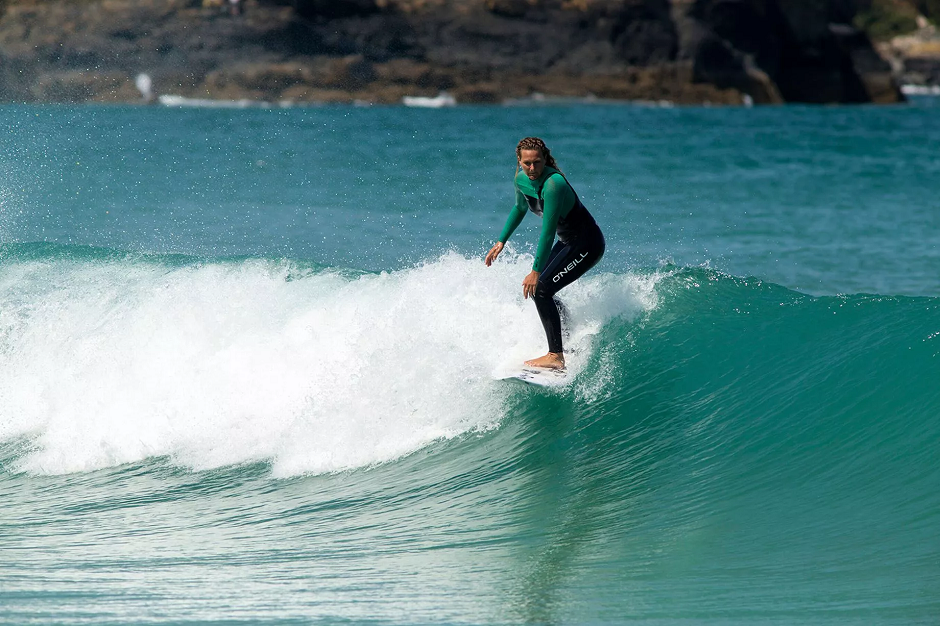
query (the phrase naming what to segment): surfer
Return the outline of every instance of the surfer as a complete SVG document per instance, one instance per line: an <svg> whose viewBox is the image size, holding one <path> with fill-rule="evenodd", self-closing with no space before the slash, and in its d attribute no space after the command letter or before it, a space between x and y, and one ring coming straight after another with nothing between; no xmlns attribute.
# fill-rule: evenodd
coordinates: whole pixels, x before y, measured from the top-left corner
<svg viewBox="0 0 940 626"><path fill-rule="evenodd" d="M528 366L552 369L565 369L560 308L561 303L554 297L556 293L583 275L599 261L605 251L605 240L598 226L560 170L544 141L536 137L526 137L519 142L516 148L518 167L515 179L515 204L497 241L486 255L485 264L489 267L502 251L506 242L529 210L542 218L542 226L532 270L522 282L524 299L533 298L548 340L548 354L526 361Z"/></svg>

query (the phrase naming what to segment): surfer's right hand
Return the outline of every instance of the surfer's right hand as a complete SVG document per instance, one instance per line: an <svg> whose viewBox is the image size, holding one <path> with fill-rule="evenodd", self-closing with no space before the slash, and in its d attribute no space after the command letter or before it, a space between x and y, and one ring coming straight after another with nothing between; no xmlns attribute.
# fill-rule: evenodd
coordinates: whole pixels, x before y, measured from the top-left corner
<svg viewBox="0 0 940 626"><path fill-rule="evenodd" d="M488 268L494 262L499 255L503 249L504 245L502 242L496 242L487 254L485 260L485 264Z"/></svg>

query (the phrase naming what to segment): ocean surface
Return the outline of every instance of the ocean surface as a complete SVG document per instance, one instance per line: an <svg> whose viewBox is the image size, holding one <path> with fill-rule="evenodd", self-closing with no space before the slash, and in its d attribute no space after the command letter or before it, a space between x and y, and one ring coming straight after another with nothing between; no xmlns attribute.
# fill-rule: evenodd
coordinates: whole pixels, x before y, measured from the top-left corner
<svg viewBox="0 0 940 626"><path fill-rule="evenodd" d="M428 109L397 107L225 108L0 105L0 624L422 624L867 625L940 624L940 109L937 98L918 98L902 106L712 108L570 103ZM535 307L521 297L540 223L530 214L493 268L482 264L512 205L515 143L526 135L542 136L608 238L603 262L560 295L570 310L569 385L553 390L494 380L493 373L546 351Z"/></svg>

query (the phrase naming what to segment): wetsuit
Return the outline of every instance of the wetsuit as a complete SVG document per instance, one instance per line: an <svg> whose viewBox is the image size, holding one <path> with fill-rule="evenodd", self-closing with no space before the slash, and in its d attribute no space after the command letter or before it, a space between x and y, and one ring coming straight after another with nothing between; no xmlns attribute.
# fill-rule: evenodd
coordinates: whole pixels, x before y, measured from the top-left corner
<svg viewBox="0 0 940 626"><path fill-rule="evenodd" d="M561 317L559 313L560 302L555 299L555 294L585 273L599 261L605 251L605 241L601 231L568 182L558 170L546 166L538 179L532 181L520 169L515 178L516 202L498 239L505 244L529 210L543 218L543 223L533 267L540 275L533 297L548 340L549 352L563 353ZM558 241L552 247L557 234Z"/></svg>

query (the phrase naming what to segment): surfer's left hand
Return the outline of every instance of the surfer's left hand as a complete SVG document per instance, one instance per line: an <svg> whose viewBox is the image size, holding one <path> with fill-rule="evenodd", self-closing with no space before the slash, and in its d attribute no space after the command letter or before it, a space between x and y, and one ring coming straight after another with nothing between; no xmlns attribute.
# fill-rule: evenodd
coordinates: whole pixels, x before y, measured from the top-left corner
<svg viewBox="0 0 940 626"><path fill-rule="evenodd" d="M523 295L526 300L530 296L534 297L536 290L537 284L540 276L539 272L532 270L523 281Z"/></svg>

